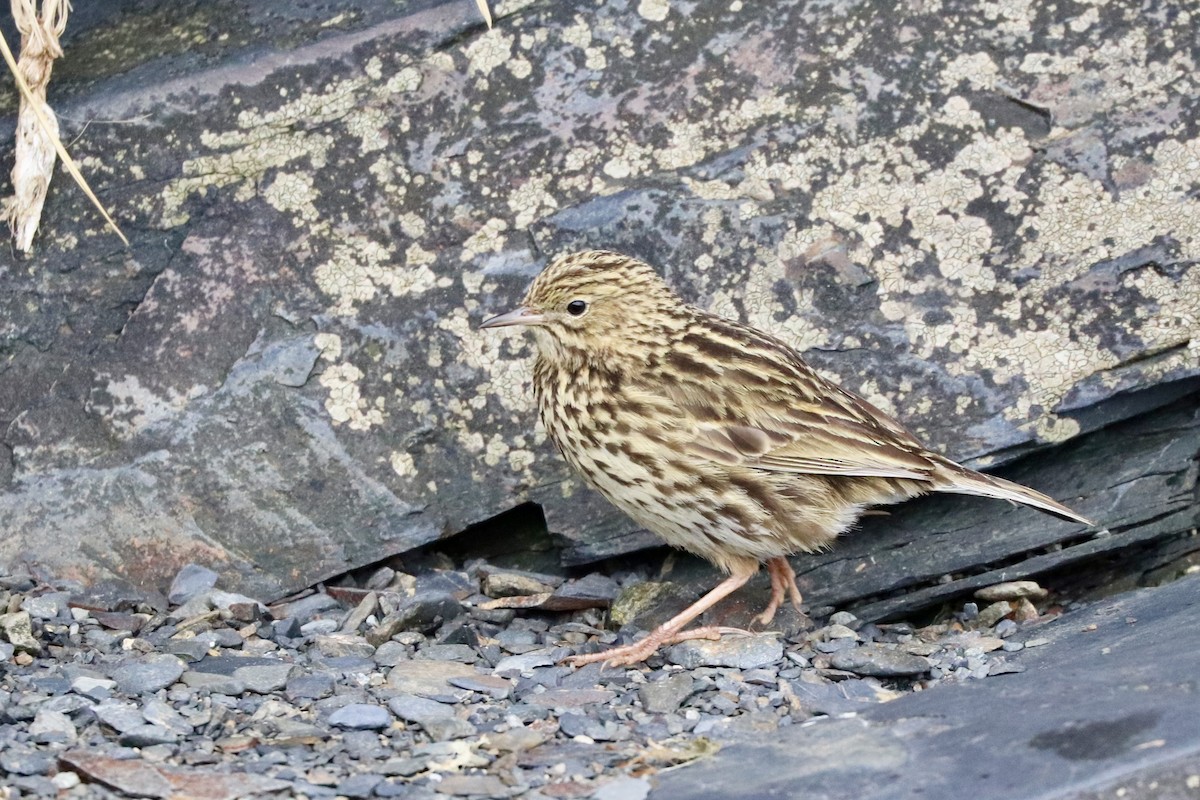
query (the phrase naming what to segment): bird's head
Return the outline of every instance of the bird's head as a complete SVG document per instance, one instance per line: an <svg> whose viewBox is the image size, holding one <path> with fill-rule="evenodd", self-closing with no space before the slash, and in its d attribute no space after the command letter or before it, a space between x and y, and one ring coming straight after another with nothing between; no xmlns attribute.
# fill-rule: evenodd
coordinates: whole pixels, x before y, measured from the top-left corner
<svg viewBox="0 0 1200 800"><path fill-rule="evenodd" d="M585 251L559 257L537 276L517 309L485 320L480 327L489 328L518 325L528 326L534 331L540 354L552 360L565 362L582 359L623 360L637 345L660 342L686 321L686 307L649 265L630 257L607 251Z"/></svg>

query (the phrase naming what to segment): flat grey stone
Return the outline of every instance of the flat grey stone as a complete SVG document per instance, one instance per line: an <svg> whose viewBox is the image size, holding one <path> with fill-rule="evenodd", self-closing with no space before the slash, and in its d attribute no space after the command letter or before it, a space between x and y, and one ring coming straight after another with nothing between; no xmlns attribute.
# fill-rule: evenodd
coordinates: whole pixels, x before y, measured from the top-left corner
<svg viewBox="0 0 1200 800"><path fill-rule="evenodd" d="M68 716L60 711L49 710L43 707L37 711L34 721L28 728L28 732L33 741L41 744L54 743L73 743L77 737L77 731L75 725Z"/></svg>
<svg viewBox="0 0 1200 800"><path fill-rule="evenodd" d="M286 694L289 699L320 699L326 697L332 693L335 682L333 676L326 673L296 675L289 679L285 688Z"/></svg>
<svg viewBox="0 0 1200 800"><path fill-rule="evenodd" d="M119 743L127 747L146 748L166 744L173 744L179 742L179 734L168 728L148 723L135 726L122 732L118 738Z"/></svg>
<svg viewBox="0 0 1200 800"><path fill-rule="evenodd" d="M219 575L214 571L198 564L187 564L177 572L168 591L167 599L173 605L182 605L197 595L215 587Z"/></svg>
<svg viewBox="0 0 1200 800"><path fill-rule="evenodd" d="M290 677L300 671L296 665L281 662L274 664L258 664L235 668L232 676L243 683L246 690L260 694L266 694L284 689L287 685Z"/></svg>
<svg viewBox="0 0 1200 800"><path fill-rule="evenodd" d="M503 700L510 696L513 686L510 680L496 676L476 674L478 675L455 676L449 679L449 683L455 687L483 694L497 700Z"/></svg>
<svg viewBox="0 0 1200 800"><path fill-rule="evenodd" d="M783 658L783 645L778 637L770 635L724 635L718 640L699 639L682 642L671 647L666 652L666 658L670 662L689 669L703 666L751 669L774 663Z"/></svg>
<svg viewBox="0 0 1200 800"><path fill-rule="evenodd" d="M234 696L242 694L245 690L245 686L243 682L231 676L218 673L212 673L192 670L182 675L182 681L186 686L196 689L203 689L216 694L221 694Z"/></svg>
<svg viewBox="0 0 1200 800"><path fill-rule="evenodd" d="M522 702L532 706L553 709L583 708L594 705L611 702L616 696L615 692L603 689L585 689L551 688L541 692L528 692L521 697Z"/></svg>
<svg viewBox="0 0 1200 800"><path fill-rule="evenodd" d="M329 725L356 730L368 730L388 728L391 724L392 718L387 709L377 705L355 703L344 706L333 712L328 718Z"/></svg>
<svg viewBox="0 0 1200 800"><path fill-rule="evenodd" d="M1037 628L1051 646L1023 650L1008 657L1026 667L1025 672L982 681L944 682L885 703L857 707L856 719L829 720L813 726L781 728L768 737L749 737L726 744L718 754L688 768L656 775L655 800L722 800L733 796L753 800L790 796L800 784L809 800L881 800L917 796L930 800L960 800L964 797L1069 800L1118 796L1106 787L1121 786L1128 776L1196 775L1195 754L1200 751L1200 698L1194 690L1195 653L1200 652L1200 627L1193 624L1200 602L1200 574L1161 587L1108 597ZM1147 791L1141 798L1179 797Z"/></svg>
<svg viewBox="0 0 1200 800"><path fill-rule="evenodd" d="M169 654L177 656L190 663L199 661L207 656L210 648L207 642L199 637L187 639L171 639L163 645L162 650Z"/></svg>
<svg viewBox="0 0 1200 800"><path fill-rule="evenodd" d="M389 640L384 642L378 646L372 655L372 659L381 666L394 666L398 663L409 659L408 648L401 643Z"/></svg>
<svg viewBox="0 0 1200 800"><path fill-rule="evenodd" d="M91 711L100 721L119 732L123 732L146 723L146 721L140 709L132 703L113 700L99 702Z"/></svg>
<svg viewBox="0 0 1200 800"><path fill-rule="evenodd" d="M404 694L389 699L388 708L400 719L418 724L436 741L440 741L471 736L476 733L475 727L468 722L457 718L453 707L436 701L414 695Z"/></svg>
<svg viewBox="0 0 1200 800"><path fill-rule="evenodd" d="M469 696L469 691L450 685L449 680L455 677L473 676L478 674L474 667L456 662L420 661L400 662L389 671L386 682L389 687L411 694L434 699L448 699L455 703Z"/></svg>
<svg viewBox="0 0 1200 800"><path fill-rule="evenodd" d="M435 792L446 795L457 796L472 796L492 798L500 798L509 796L510 792L508 787L496 776L488 774L480 775L450 774L434 785Z"/></svg>
<svg viewBox="0 0 1200 800"><path fill-rule="evenodd" d="M152 653L137 659L128 660L112 672L112 677L121 691L132 696L155 692L171 685L179 680L187 668L184 662L172 655Z"/></svg>
<svg viewBox="0 0 1200 800"><path fill-rule="evenodd" d="M110 679L86 676L77 677L71 681L71 690L94 700L102 700L110 696L112 690L116 688L116 682Z"/></svg>
<svg viewBox="0 0 1200 800"><path fill-rule="evenodd" d="M674 713L693 692L695 680L689 672L684 671L672 674L665 679L651 681L639 687L638 692L643 708L648 712L665 714Z"/></svg>
<svg viewBox="0 0 1200 800"><path fill-rule="evenodd" d="M12 775L43 775L49 772L54 762L53 758L50 754L19 745L11 745L0 750L0 768Z"/></svg>
<svg viewBox="0 0 1200 800"><path fill-rule="evenodd" d="M356 656L362 658L369 658L375 653L375 647L362 637L355 634L341 633L324 634L315 636L314 643L319 651L325 656L332 657Z"/></svg>
<svg viewBox="0 0 1200 800"><path fill-rule="evenodd" d="M835 668L862 675L880 677L898 677L919 675L929 671L932 666L928 659L898 650L877 645L869 644L836 652L830 656L830 664Z"/></svg>
<svg viewBox="0 0 1200 800"><path fill-rule="evenodd" d="M68 592L50 592L36 596L28 596L21 602L20 609L28 613L32 618L44 620L52 620L68 615L68 600L70 596Z"/></svg>
<svg viewBox="0 0 1200 800"><path fill-rule="evenodd" d="M160 726L181 734L187 734L192 732L193 726L171 705L156 698L148 698L142 707L141 712L145 720L152 725Z"/></svg>
<svg viewBox="0 0 1200 800"><path fill-rule="evenodd" d="M538 667L552 666L555 662L551 654L553 651L552 647L544 649L521 654L508 656L498 661L493 669L493 674L501 676L516 676L530 672Z"/></svg>
<svg viewBox="0 0 1200 800"><path fill-rule="evenodd" d="M621 776L602 785L592 796L594 800L645 800L650 793L651 785L646 779L626 776Z"/></svg>
<svg viewBox="0 0 1200 800"><path fill-rule="evenodd" d="M358 774L350 776L336 785L336 795L351 798L366 798L371 797L379 783L383 780L380 776L368 774Z"/></svg>

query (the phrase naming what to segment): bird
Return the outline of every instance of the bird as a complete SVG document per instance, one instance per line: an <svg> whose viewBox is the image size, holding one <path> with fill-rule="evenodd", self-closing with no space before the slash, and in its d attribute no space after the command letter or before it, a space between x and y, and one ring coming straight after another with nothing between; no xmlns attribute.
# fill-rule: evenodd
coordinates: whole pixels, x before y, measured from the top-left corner
<svg viewBox="0 0 1200 800"><path fill-rule="evenodd" d="M814 371L790 345L766 332L686 304L648 263L610 250L591 250L559 256L534 278L518 308L482 321L484 330L518 325L532 332L536 349L531 382L542 424L564 459L591 488L667 544L709 560L727 577L680 613L632 644L566 659L574 666L601 661L613 666L631 666L646 660L662 646L697 638L715 639L729 629L708 626L686 629L696 618L744 585L764 564L771 580L771 597L756 621L768 625L786 597L799 612L803 599L787 556L826 549L872 506L892 504L936 491L1010 500L1088 527L1094 523L1054 499L1033 489L967 468L927 448L894 417Z"/></svg>

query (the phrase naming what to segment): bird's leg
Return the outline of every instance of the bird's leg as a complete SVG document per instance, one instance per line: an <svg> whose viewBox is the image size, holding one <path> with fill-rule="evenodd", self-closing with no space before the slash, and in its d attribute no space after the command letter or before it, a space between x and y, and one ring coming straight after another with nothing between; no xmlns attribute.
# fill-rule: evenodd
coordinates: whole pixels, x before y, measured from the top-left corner
<svg viewBox="0 0 1200 800"><path fill-rule="evenodd" d="M798 613L804 615L801 609L802 597L797 585L795 573L785 557L779 556L766 561L766 566L771 579L772 591L770 600L765 610L755 619L758 623L765 626L771 622L783 600L785 593L789 595L792 604Z"/></svg>
<svg viewBox="0 0 1200 800"><path fill-rule="evenodd" d="M756 617L755 621L764 626L768 625L773 619L784 598L786 591L786 587L783 577L780 573L777 564L777 559L767 560L766 565L771 584L771 596L767 606L761 614Z"/></svg>
<svg viewBox="0 0 1200 800"><path fill-rule="evenodd" d="M631 644L598 653L570 656L563 661L576 667L595 662L602 662L614 666L629 666L645 660L662 646L681 641L699 638L718 639L721 633L733 630L716 627L705 627L683 632L684 627L717 603L744 585L757 570L757 565L750 567L738 567L735 572L690 606L657 628L641 640Z"/></svg>

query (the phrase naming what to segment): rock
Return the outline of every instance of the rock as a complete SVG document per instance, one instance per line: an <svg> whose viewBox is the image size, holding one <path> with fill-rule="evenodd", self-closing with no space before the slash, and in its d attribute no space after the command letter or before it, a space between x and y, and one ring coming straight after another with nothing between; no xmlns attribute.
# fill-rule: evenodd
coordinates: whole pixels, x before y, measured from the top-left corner
<svg viewBox="0 0 1200 800"><path fill-rule="evenodd" d="M389 699L388 708L400 719L420 725L435 742L471 736L476 733L475 727L468 722L455 716L453 707L425 698L414 695L403 694Z"/></svg>
<svg viewBox="0 0 1200 800"><path fill-rule="evenodd" d="M1003 600L1016 600L1024 598L1034 601L1043 599L1048 595L1048 591L1032 580L1020 580L1001 583L982 588L976 591L974 596L979 599L991 603Z"/></svg>
<svg viewBox="0 0 1200 800"><path fill-rule="evenodd" d="M502 781L494 775L476 775L452 774L445 777L433 786L436 793L455 796L475 796L493 798L508 797L511 793Z"/></svg>
<svg viewBox="0 0 1200 800"><path fill-rule="evenodd" d="M551 654L553 649L542 649L505 657L498 662L493 669L493 674L504 677L516 677L540 667L551 666L556 662Z"/></svg>
<svg viewBox="0 0 1200 800"><path fill-rule="evenodd" d="M191 688L206 690L211 693L234 696L242 694L246 690L245 683L229 675L192 670L183 674L182 683Z"/></svg>
<svg viewBox="0 0 1200 800"><path fill-rule="evenodd" d="M931 665L928 659L898 650L870 644L837 652L830 656L830 663L834 668L868 676L883 677L896 677L920 675L928 671Z"/></svg>
<svg viewBox="0 0 1200 800"><path fill-rule="evenodd" d="M480 571L483 576L482 593L493 598L550 593L565 581L562 577L519 570L508 570L485 566Z"/></svg>
<svg viewBox="0 0 1200 800"><path fill-rule="evenodd" d="M343 797L352 798L370 798L383 779L379 776L367 774L355 774L336 784L336 794Z"/></svg>
<svg viewBox="0 0 1200 800"><path fill-rule="evenodd" d="M32 618L44 620L52 620L64 616L68 613L68 600L70 596L68 592L50 592L36 596L28 596L21 602L20 609L28 613Z"/></svg>
<svg viewBox="0 0 1200 800"><path fill-rule="evenodd" d="M618 595L620 588L616 581L606 575L599 573L591 573L581 578L567 581L557 588L539 607L548 611L571 611L589 608L609 608Z"/></svg>
<svg viewBox="0 0 1200 800"><path fill-rule="evenodd" d="M367 631L365 635L367 642L377 646L390 639L402 630L413 630L426 633L436 629L440 624L461 614L463 609L458 599L449 593L441 591L424 591L404 600L396 611L385 616L375 628Z"/></svg>
<svg viewBox="0 0 1200 800"><path fill-rule="evenodd" d="M201 565L191 563L183 566L176 574L168 591L167 598L172 605L183 605L197 595L214 588L219 577L218 573Z"/></svg>
<svg viewBox="0 0 1200 800"><path fill-rule="evenodd" d="M24 611L18 611L4 614L0 614L0 632L6 640L12 644L16 652L37 655L41 653L41 645L33 635L30 614Z"/></svg>
<svg viewBox="0 0 1200 800"><path fill-rule="evenodd" d="M61 761L78 773L86 775L93 781L103 783L124 795L142 797L146 796L164 798L198 794L196 790L202 787L202 796L207 800L237 800L263 793L278 792L292 788L288 782L244 772L223 772L212 770L180 768L153 764L144 759L122 759L83 750L76 750L61 755Z"/></svg>
<svg viewBox="0 0 1200 800"><path fill-rule="evenodd" d="M28 732L33 741L40 744L57 743L73 743L78 735L75 726L67 715L61 712L43 708L38 710L33 722L29 727Z"/></svg>
<svg viewBox="0 0 1200 800"><path fill-rule="evenodd" d="M277 610L276 617L294 618L302 625L310 621L322 612L332 610L340 607L340 603L334 598L324 592L318 592L280 606Z"/></svg>
<svg viewBox="0 0 1200 800"><path fill-rule="evenodd" d="M131 695L138 695L155 692L179 681L187 668L184 662L172 655L151 653L140 658L126 661L120 668L113 671L112 676L121 692Z"/></svg>
<svg viewBox="0 0 1200 800"><path fill-rule="evenodd" d="M541 692L531 692L526 694L521 698L523 702L531 706L552 709L564 709L583 708L593 705L611 702L617 696L615 692L603 689L585 689L551 688Z"/></svg>
<svg viewBox="0 0 1200 800"><path fill-rule="evenodd" d="M828 621L830 626L837 626L853 630L862 625L862 623L854 614L844 611L840 611L831 615Z"/></svg>
<svg viewBox="0 0 1200 800"><path fill-rule="evenodd" d="M121 701L109 700L101 702L93 707L92 711L100 721L119 732L125 732L145 723L146 721L141 711L133 704Z"/></svg>
<svg viewBox="0 0 1200 800"><path fill-rule="evenodd" d="M650 713L670 714L675 712L694 691L695 680L689 672L677 672L663 679L649 682L639 688L638 693L643 708Z"/></svg>
<svg viewBox="0 0 1200 800"><path fill-rule="evenodd" d="M97 701L106 699L116 687L116 682L109 679L92 677L87 675L78 677L71 681L71 690L77 693Z"/></svg>
<svg viewBox="0 0 1200 800"><path fill-rule="evenodd" d="M142 716L150 724L167 728L177 733L187 734L192 732L193 726L187 722L183 716L170 705L156 698L148 698L141 709Z"/></svg>
<svg viewBox="0 0 1200 800"><path fill-rule="evenodd" d="M298 675L289 679L286 686L286 695L290 700L305 699L320 699L326 697L332 693L334 685L333 676L326 674L312 674L310 675Z"/></svg>
<svg viewBox="0 0 1200 800"><path fill-rule="evenodd" d="M488 675L476 675L454 676L448 679L448 683L455 687L487 695L493 699L502 700L508 698L512 691L512 682L504 678Z"/></svg>
<svg viewBox="0 0 1200 800"><path fill-rule="evenodd" d="M68 791L79 785L81 781L77 773L68 770L57 772L51 779L54 786L58 791Z"/></svg>
<svg viewBox="0 0 1200 800"><path fill-rule="evenodd" d="M377 705L354 703L342 707L330 714L328 721L330 725L355 730L370 730L388 728L391 724L392 718L387 709Z"/></svg>
<svg viewBox="0 0 1200 800"><path fill-rule="evenodd" d="M119 743L127 747L146 748L164 744L173 744L179 741L179 735L173 730L155 724L141 724L123 731L118 738Z"/></svg>
<svg viewBox="0 0 1200 800"><path fill-rule="evenodd" d="M299 670L296 665L284 663L276 664L259 664L236 668L231 676L242 683L246 690L260 694L266 694L278 691L288 685L289 678Z"/></svg>
<svg viewBox="0 0 1200 800"><path fill-rule="evenodd" d="M423 647L415 654L413 658L443 661L456 661L464 663L474 663L479 657L474 647L462 644L434 644Z"/></svg>
<svg viewBox="0 0 1200 800"><path fill-rule="evenodd" d="M980 611L979 615L975 621L975 626L981 628L993 627L1003 618L1007 616L1013 612L1013 606L1007 601L1001 601L990 604Z"/></svg>
<svg viewBox="0 0 1200 800"><path fill-rule="evenodd" d="M372 656L375 663L381 666L394 666L402 661L406 661L409 657L408 648L404 645L398 642L389 640L384 642L378 646Z"/></svg>
<svg viewBox="0 0 1200 800"><path fill-rule="evenodd" d="M455 677L474 676L478 674L472 666L454 662L418 661L397 663L388 673L386 682L389 687L406 693L437 700L446 699L455 702L465 698L469 692L450 685L449 680Z"/></svg>
<svg viewBox="0 0 1200 800"><path fill-rule="evenodd" d="M606 783L597 790L592 796L596 800L645 800L649 795L651 788L650 782L642 778L626 777L620 777L612 781Z"/></svg>
<svg viewBox="0 0 1200 800"><path fill-rule="evenodd" d="M545 735L531 729L518 727L499 733L488 733L484 738L485 746L496 751L507 753L514 753L529 750L545 742Z"/></svg>
<svg viewBox="0 0 1200 800"><path fill-rule="evenodd" d="M10 775L43 775L49 772L53 763L52 757L44 752L40 752L24 746L16 745L10 745L0 750L0 768Z"/></svg>
<svg viewBox="0 0 1200 800"><path fill-rule="evenodd" d="M347 616L340 629L344 634L356 634L359 628L368 618L376 613L379 607L378 594L372 591L366 594L354 609Z"/></svg>
<svg viewBox="0 0 1200 800"><path fill-rule="evenodd" d="M354 656L364 658L369 658L375 653L375 647L362 637L350 634L341 633L339 634L319 635L315 637L314 641L319 651L325 656L334 657Z"/></svg>
<svg viewBox="0 0 1200 800"><path fill-rule="evenodd" d="M689 669L704 666L730 667L740 669L752 669L774 663L783 658L783 645L777 637L772 635L723 635L719 641L699 639L682 642L671 647L666 652L666 658L670 662Z"/></svg>
<svg viewBox="0 0 1200 800"><path fill-rule="evenodd" d="M995 632L997 636L1003 639L1007 638L1015 633L1018 629L1017 623L1010 619L1001 619L995 626Z"/></svg>

